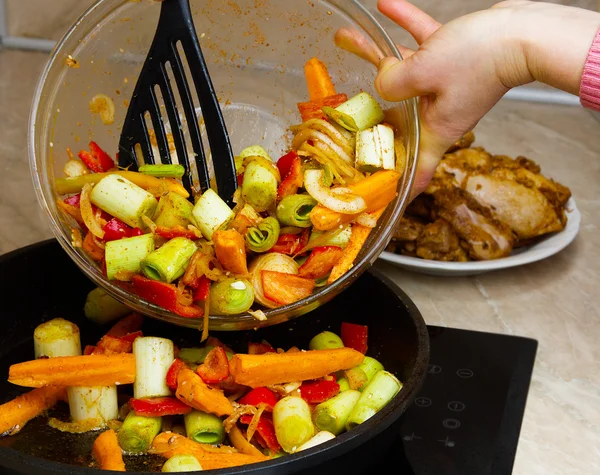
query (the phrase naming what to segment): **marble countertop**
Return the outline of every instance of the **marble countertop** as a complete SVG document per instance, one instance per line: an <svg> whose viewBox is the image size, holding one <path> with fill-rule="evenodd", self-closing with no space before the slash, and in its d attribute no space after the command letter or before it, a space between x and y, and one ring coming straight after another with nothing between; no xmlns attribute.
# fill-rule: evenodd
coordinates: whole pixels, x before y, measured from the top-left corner
<svg viewBox="0 0 600 475"><path fill-rule="evenodd" d="M476 128L476 143L497 154L524 155L538 162L546 175L555 178L571 188L582 217L581 231L575 241L559 254L531 265L470 277L436 277L407 272L383 261L374 264L394 280L414 301L428 324L531 337L540 342L513 474L518 475L559 475L600 473L600 329L600 297L597 291L600 256L600 200L597 195L600 178L600 122L580 107L548 105L502 100ZM0 51L0 244L0 254L52 236L34 196L28 167L26 137L30 100L37 77L48 57L43 53L8 51Z"/></svg>

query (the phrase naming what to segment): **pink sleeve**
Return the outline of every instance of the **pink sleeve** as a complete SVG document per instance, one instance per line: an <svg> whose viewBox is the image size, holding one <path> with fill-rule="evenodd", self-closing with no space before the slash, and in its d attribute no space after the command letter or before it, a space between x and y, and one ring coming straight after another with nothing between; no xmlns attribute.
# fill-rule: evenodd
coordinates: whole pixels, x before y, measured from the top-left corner
<svg viewBox="0 0 600 475"><path fill-rule="evenodd" d="M589 50L582 74L580 90L580 101L583 106L587 108L600 111L600 29L599 29Z"/></svg>

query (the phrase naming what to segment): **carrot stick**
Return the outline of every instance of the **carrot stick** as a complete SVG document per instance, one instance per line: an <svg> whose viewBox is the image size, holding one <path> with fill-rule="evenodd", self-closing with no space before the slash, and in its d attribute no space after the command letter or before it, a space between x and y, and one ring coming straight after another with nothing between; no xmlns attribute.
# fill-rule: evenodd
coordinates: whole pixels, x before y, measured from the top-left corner
<svg viewBox="0 0 600 475"><path fill-rule="evenodd" d="M364 199L367 205L367 209L365 211L370 213L386 206L396 197L397 183L401 175L397 171L391 170L381 170L355 183L347 186L350 190ZM352 221L359 215L355 214L344 214L333 211L321 205L317 205L313 209L310 214L311 221L317 230L330 230Z"/></svg>
<svg viewBox="0 0 600 475"><path fill-rule="evenodd" d="M233 406L221 390L207 386L198 374L188 368L183 368L178 371L176 397L190 406L202 411L214 414L218 416L231 415L233 412Z"/></svg>
<svg viewBox="0 0 600 475"><path fill-rule="evenodd" d="M236 449L240 452L245 454L263 458L266 459L268 458L262 454L263 453L246 439L237 425L234 425L228 433L229 440Z"/></svg>
<svg viewBox="0 0 600 475"><path fill-rule="evenodd" d="M27 422L47 410L51 408L60 400L64 398L65 388L53 386L31 390L30 392L23 394L8 402L0 405L0 434L13 435L20 431Z"/></svg>
<svg viewBox="0 0 600 475"><path fill-rule="evenodd" d="M100 469L125 472L126 471L122 455L121 449L118 443L117 434L112 428L101 433L96 439L93 444L92 451L92 455L98 464Z"/></svg>
<svg viewBox="0 0 600 475"><path fill-rule="evenodd" d="M235 274L247 274L248 272L244 237L235 229L215 231L213 234L213 241L216 257L220 264L227 270Z"/></svg>
<svg viewBox="0 0 600 475"><path fill-rule="evenodd" d="M92 355L57 357L33 360L11 365L9 369L8 381L16 385L30 387L59 386L106 386L133 383L135 378L135 357L131 354L121 354L105 355Z"/></svg>
<svg viewBox="0 0 600 475"><path fill-rule="evenodd" d="M336 94L336 90L332 80L324 63L316 58L312 58L305 64L304 69L309 95L311 101L331 96Z"/></svg>
<svg viewBox="0 0 600 475"><path fill-rule="evenodd" d="M162 432L155 437L149 452L153 454L158 454L166 458L181 454L187 454L192 455L197 458L204 470L227 468L261 462L270 459L264 455L258 456L250 455L238 452L231 448L224 446L218 448L204 444L198 443L181 435L170 432Z"/></svg>
<svg viewBox="0 0 600 475"><path fill-rule="evenodd" d="M363 247L372 230L373 229L356 223L352 225L350 241L343 250L342 254L331 271L326 284L330 284L342 276L350 269L351 269L358 254ZM377 220L383 214L385 207L369 214Z"/></svg>
<svg viewBox="0 0 600 475"><path fill-rule="evenodd" d="M342 93L306 102L297 103L297 107L300 113L303 122L314 118L318 118L323 120L327 120L326 114L321 110L325 106L329 106L335 108L347 101L348 99L346 94Z"/></svg>
<svg viewBox="0 0 600 475"><path fill-rule="evenodd" d="M83 249L88 253L92 260L99 262L104 258L104 250L98 246L96 244L93 239L93 235L90 231L86 235L82 245Z"/></svg>
<svg viewBox="0 0 600 475"><path fill-rule="evenodd" d="M349 369L358 365L363 361L364 354L350 348L337 348L325 350L316 350L282 353L275 353L271 352L259 355L249 354L235 354L230 361L230 371L236 383L254 388L258 387L291 382L296 382L320 378L340 370Z"/></svg>

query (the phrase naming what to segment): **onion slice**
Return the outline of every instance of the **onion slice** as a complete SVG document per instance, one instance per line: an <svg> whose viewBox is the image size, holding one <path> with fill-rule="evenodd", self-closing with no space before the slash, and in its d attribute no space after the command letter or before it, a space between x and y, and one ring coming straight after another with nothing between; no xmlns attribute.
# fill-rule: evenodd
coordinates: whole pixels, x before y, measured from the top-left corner
<svg viewBox="0 0 600 475"><path fill-rule="evenodd" d="M92 184L86 183L82 189L80 197L80 208L83 221L93 235L100 239L104 238L104 232L100 224L95 217L90 199L90 193L92 188Z"/></svg>
<svg viewBox="0 0 600 475"><path fill-rule="evenodd" d="M361 213L356 219L355 221L356 223L369 228L375 228L377 224L377 219L368 213Z"/></svg>
<svg viewBox="0 0 600 475"><path fill-rule="evenodd" d="M367 206L365 201L362 197L352 193L350 189L344 188L329 188L323 184L324 178L324 174L323 170L313 169L305 170L304 179L305 190L321 205L333 211L344 214L357 214L366 210Z"/></svg>

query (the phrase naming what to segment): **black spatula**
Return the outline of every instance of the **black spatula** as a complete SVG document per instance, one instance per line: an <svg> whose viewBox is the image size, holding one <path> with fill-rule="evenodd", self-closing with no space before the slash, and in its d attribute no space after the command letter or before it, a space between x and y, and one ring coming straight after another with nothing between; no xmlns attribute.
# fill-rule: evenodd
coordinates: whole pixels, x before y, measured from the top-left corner
<svg viewBox="0 0 600 475"><path fill-rule="evenodd" d="M189 0L163 0L156 32L133 93L119 141L119 165L136 171L142 160L147 164L159 163L168 164L172 162L164 119L161 113L161 104L156 89L160 91L179 163L185 167L185 173L182 180L193 201L194 192L204 192L210 187L209 170L191 89L195 87L205 125L214 171L218 193L230 206L237 186L234 159L224 120L201 49L190 9ZM186 146L181 117L177 105L177 93L187 125L193 156ZM155 158L150 138L150 131L145 119L147 113L150 117L160 156ZM189 85L185 72L186 60L193 84ZM168 64L177 87L177 92L172 88ZM190 160L195 160L197 172L195 177ZM184 57L179 53L178 44L184 53ZM141 152L142 157L138 156L136 149Z"/></svg>

